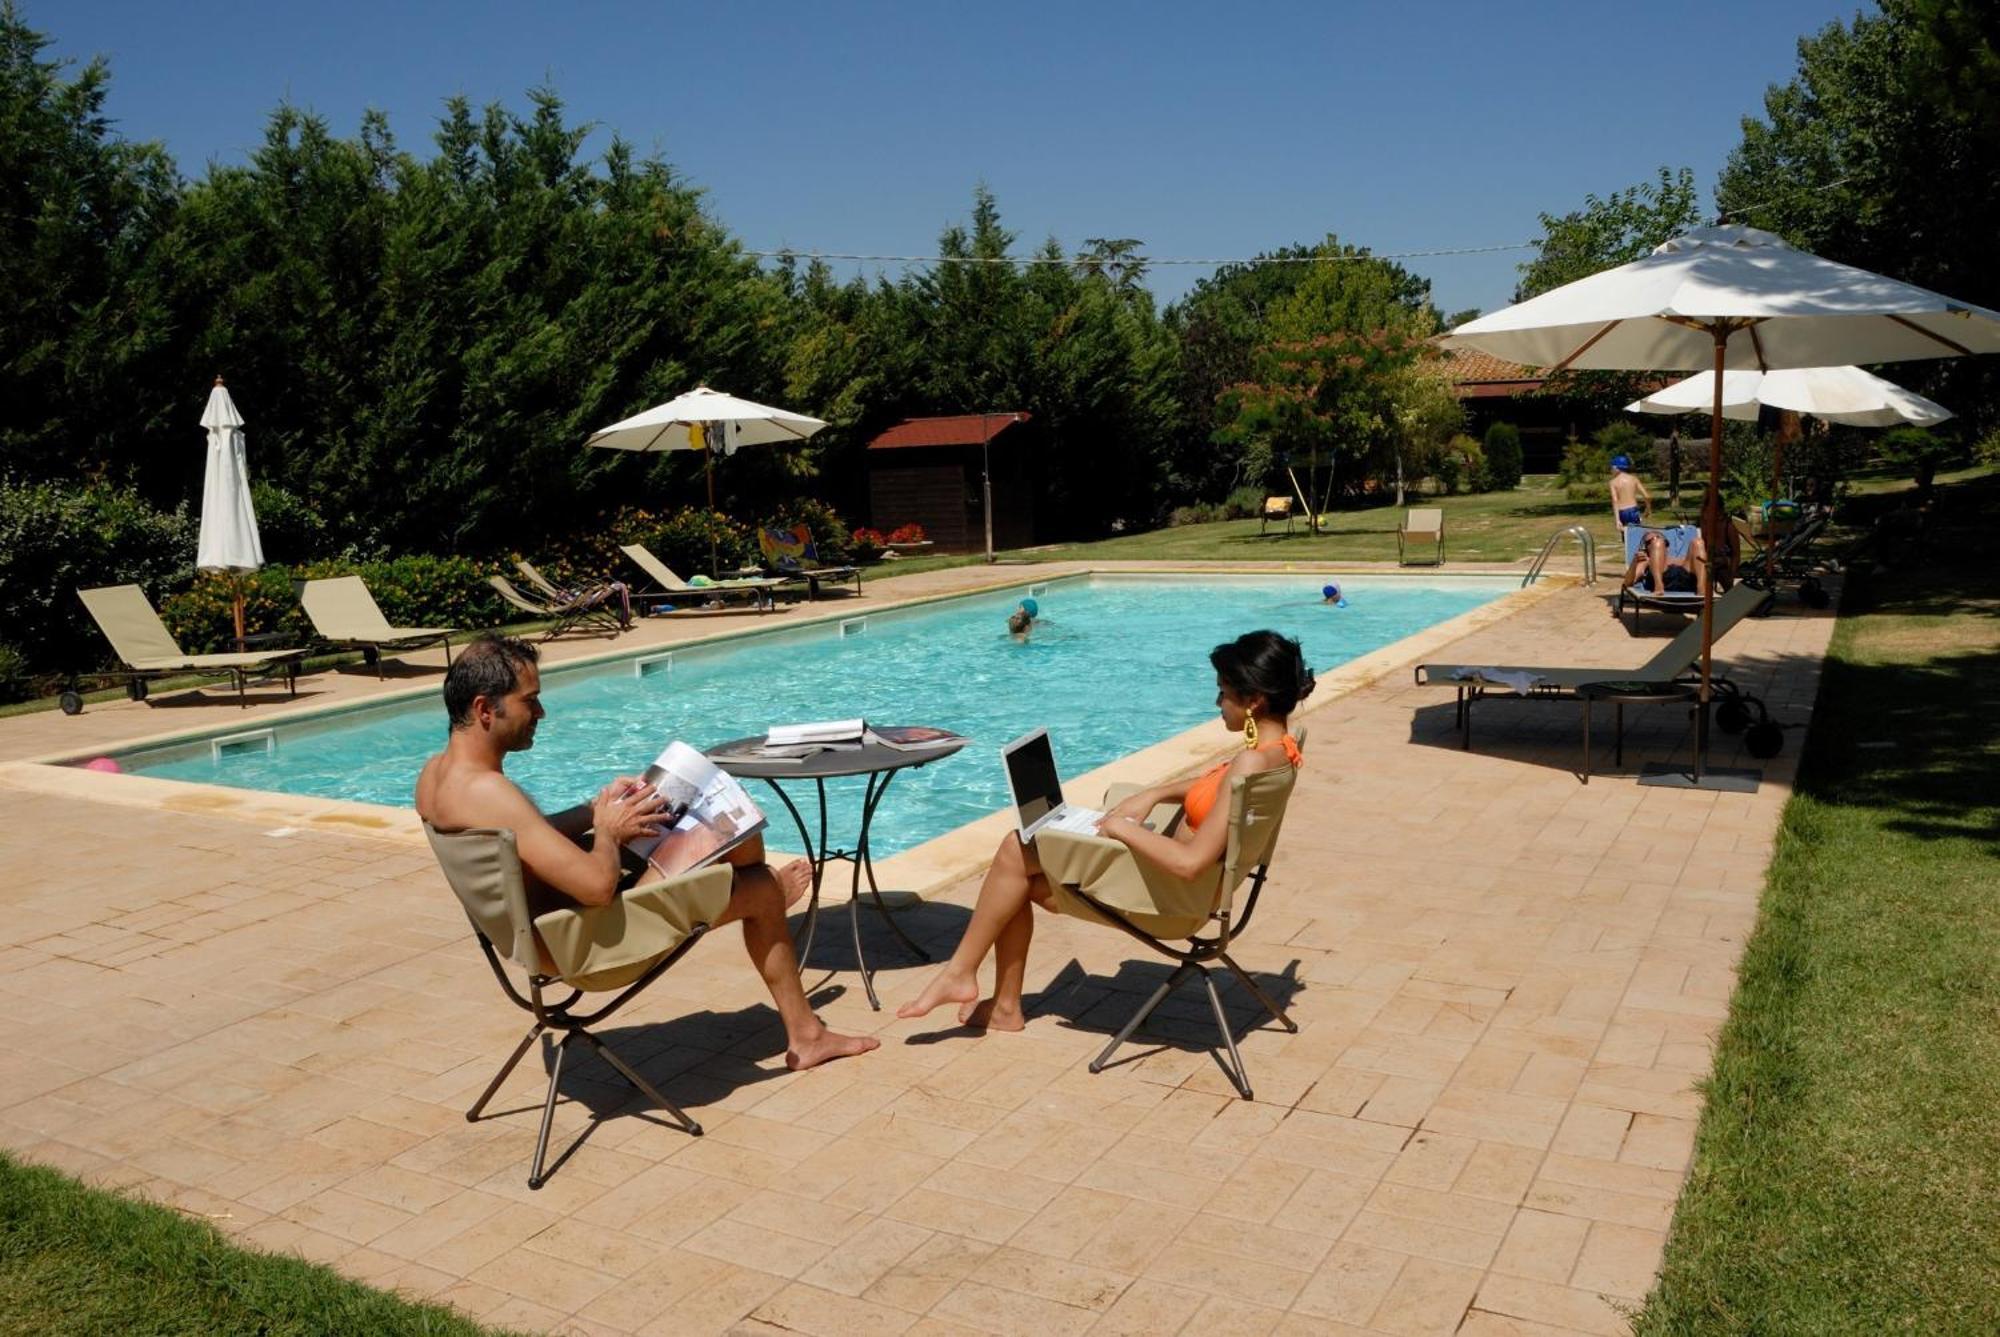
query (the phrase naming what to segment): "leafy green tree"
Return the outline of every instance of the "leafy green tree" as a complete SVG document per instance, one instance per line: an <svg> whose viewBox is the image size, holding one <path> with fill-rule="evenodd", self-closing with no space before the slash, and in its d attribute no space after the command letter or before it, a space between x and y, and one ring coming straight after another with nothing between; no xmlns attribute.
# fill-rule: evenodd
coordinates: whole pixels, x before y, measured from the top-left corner
<svg viewBox="0 0 2000 1337"><path fill-rule="evenodd" d="M1878 13L1831 25L1799 42L1797 75L1765 94L1763 118L1745 118L1742 139L1721 175L1716 196L1725 213L1827 257L1882 273L1988 307L2000 304L2000 253L1992 244L2000 198L2000 99L1992 77L2000 19L1992 5L1964 0L1885 0ZM1987 357L1900 364L1896 379L1950 406L1977 431L2000 418L2000 369Z"/></svg>
<svg viewBox="0 0 2000 1337"><path fill-rule="evenodd" d="M1511 490L1519 486L1523 471L1523 456L1519 431L1512 423L1494 422L1488 428L1484 436L1483 447L1487 486L1496 491Z"/></svg>
<svg viewBox="0 0 2000 1337"><path fill-rule="evenodd" d="M43 57L50 40L28 27L12 0L0 4L0 295L0 470L28 478L70 476L102 467L138 435L161 426L159 390L170 375L174 345L164 313L138 282L179 202L179 180L159 144L126 142L114 135L103 112L109 69L97 60L66 78L64 63ZM182 424L190 432L199 407Z"/></svg>
<svg viewBox="0 0 2000 1337"><path fill-rule="evenodd" d="M1920 500L1930 495L1937 470L1951 462L1961 453L1958 444L1949 437L1916 426L1904 426L1883 433L1879 446L1880 453L1885 460L1907 472L1913 479Z"/></svg>
<svg viewBox="0 0 2000 1337"><path fill-rule="evenodd" d="M1514 301L1523 301L1560 286L1647 255L1665 240L1699 225L1701 218L1693 172L1689 168L1672 169L1662 166L1654 181L1642 182L1604 197L1587 195L1583 207L1563 215L1540 214L1543 235L1535 243L1536 257L1522 266Z"/></svg>

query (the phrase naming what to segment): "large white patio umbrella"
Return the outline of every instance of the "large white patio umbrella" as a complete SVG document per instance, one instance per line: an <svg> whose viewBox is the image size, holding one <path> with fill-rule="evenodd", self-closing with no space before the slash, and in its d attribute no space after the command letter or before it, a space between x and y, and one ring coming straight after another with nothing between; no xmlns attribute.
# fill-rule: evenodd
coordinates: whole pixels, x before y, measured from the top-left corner
<svg viewBox="0 0 2000 1337"><path fill-rule="evenodd" d="M244 422L221 377L217 376L201 419L208 441L196 563L198 569L230 572L232 581L234 630L239 646L244 636L244 600L239 573L258 569L265 562L249 487Z"/></svg>
<svg viewBox="0 0 2000 1337"><path fill-rule="evenodd" d="M1830 422L1859 427L1889 427L1907 423L1927 427L1955 416L1950 409L1853 365L1769 371L1733 370L1723 374L1722 397L1724 418L1754 422L1763 406L1805 414ZM1702 371L1625 406L1630 413L1677 414L1700 410L1711 411L1714 398L1713 371Z"/></svg>
<svg viewBox="0 0 2000 1337"><path fill-rule="evenodd" d="M714 457L717 449L726 457L742 446L806 440L827 425L823 420L760 404L701 386L674 399L595 432L585 441L587 446L645 452L687 450L704 451L709 509L715 510ZM716 558L713 537L711 541L711 575L715 574Z"/></svg>
<svg viewBox="0 0 2000 1337"><path fill-rule="evenodd" d="M1723 551L1724 523L1720 493L1723 374L1731 369L1768 370L1885 362L2000 352L2000 314L1799 250L1767 231L1729 225L1697 229L1663 243L1653 253L1456 327L1447 341L1512 361L1549 369L1712 370L1710 473L1701 526L1711 554ZM1707 707L1712 698L1713 584L1703 600L1699 738L1693 779L1699 784L1706 745Z"/></svg>

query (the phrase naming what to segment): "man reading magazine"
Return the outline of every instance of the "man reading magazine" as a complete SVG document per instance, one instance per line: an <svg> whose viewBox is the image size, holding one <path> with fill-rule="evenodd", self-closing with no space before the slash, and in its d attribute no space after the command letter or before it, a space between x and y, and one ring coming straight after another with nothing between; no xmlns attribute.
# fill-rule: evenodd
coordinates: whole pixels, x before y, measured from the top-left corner
<svg viewBox="0 0 2000 1337"><path fill-rule="evenodd" d="M438 830L505 829L513 831L534 913L565 905L607 905L628 883L625 849L635 841L679 871L719 857L736 868L728 909L711 927L742 921L745 945L775 1004L787 1034L786 1065L797 1070L874 1049L878 1040L832 1032L814 1014L799 983L797 963L786 923L786 907L810 886L811 867L802 859L775 873L764 860L760 813L745 830L741 810L725 802L709 807L710 787L682 764L671 746L647 777L618 777L587 803L547 816L502 772L506 754L529 749L542 717L537 648L515 638L485 634L466 647L448 670L443 690L451 725L445 749L427 761L417 781L415 803L419 815ZM641 882L660 876L654 868L633 858ZM676 747L708 766L692 748ZM702 820L710 813L723 819L711 825Z"/></svg>

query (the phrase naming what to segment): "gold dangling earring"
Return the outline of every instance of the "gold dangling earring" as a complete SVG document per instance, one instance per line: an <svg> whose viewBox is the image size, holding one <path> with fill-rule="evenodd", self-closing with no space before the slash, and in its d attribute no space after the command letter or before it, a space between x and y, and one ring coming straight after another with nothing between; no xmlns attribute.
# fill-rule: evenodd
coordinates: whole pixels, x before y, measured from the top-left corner
<svg viewBox="0 0 2000 1337"><path fill-rule="evenodd" d="M1244 742L1246 749L1255 749L1258 742L1258 727L1254 716L1246 714L1243 730Z"/></svg>

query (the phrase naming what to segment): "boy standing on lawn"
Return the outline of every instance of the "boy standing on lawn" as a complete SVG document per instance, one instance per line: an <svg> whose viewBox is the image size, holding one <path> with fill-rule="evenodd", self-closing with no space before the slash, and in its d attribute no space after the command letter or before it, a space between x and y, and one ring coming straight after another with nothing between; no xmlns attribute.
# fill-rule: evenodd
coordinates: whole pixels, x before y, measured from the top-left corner
<svg viewBox="0 0 2000 1337"><path fill-rule="evenodd" d="M1642 523L1650 512L1650 496L1643 484L1631 471L1631 462L1628 456L1621 454L1613 457L1610 462L1613 471L1609 486L1612 508L1621 537L1627 527Z"/></svg>

